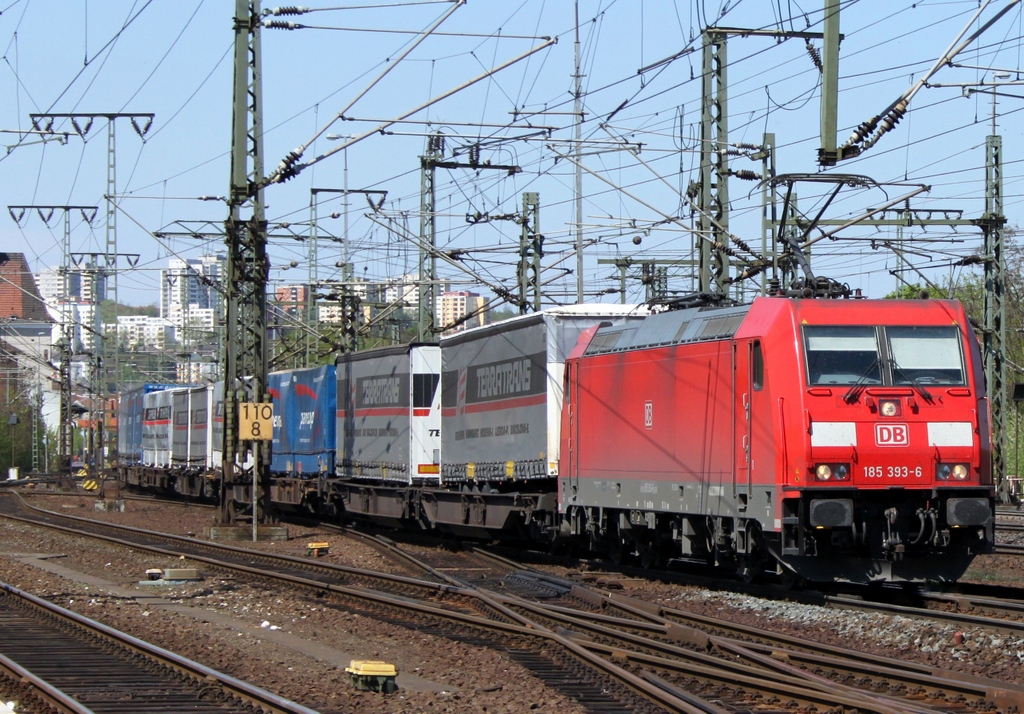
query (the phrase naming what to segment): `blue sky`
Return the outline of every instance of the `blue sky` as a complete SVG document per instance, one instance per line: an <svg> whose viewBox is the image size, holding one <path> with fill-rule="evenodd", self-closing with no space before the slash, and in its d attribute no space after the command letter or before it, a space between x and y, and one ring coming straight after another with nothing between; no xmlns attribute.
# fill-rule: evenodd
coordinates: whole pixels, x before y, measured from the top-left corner
<svg viewBox="0 0 1024 714"><path fill-rule="evenodd" d="M307 25L306 29L263 31L266 169L270 170L291 150L308 142L389 66L395 66L311 146L304 159L336 147L325 135L359 135L555 37L558 43L302 171L295 179L266 189L269 220L289 224L275 232L307 235L311 188L343 188L347 153L348 188L388 191L376 223L361 196L350 198L348 235L357 276L389 280L416 270L417 248L388 224L416 233L419 227L420 158L429 132L444 132L448 157L479 143L481 160L521 166L522 172L438 170L438 244L462 252L466 272L445 265L440 271L462 290L484 283L512 288L519 227L511 221L467 222L467 214L503 215L518 212L523 191L539 191L550 300L574 301L573 242L573 168L557 154L571 151L574 40L572 2L469 0L401 62L394 61L416 36L453 7L451 2L394 3L354 10L309 0L316 12L279 19ZM0 180L6 205L77 204L101 208L92 227L74 215L72 250L103 251L107 153L107 120L97 120L83 138L73 133L65 144L5 132L30 129L30 112L153 112L156 119L143 139L125 119L116 124L119 251L141 254L138 266L119 275L119 298L137 305L157 302L158 272L169 256L194 257L218 248L217 240L157 239L151 234L181 221L208 221L205 230L216 231L227 214L223 202L196 199L228 193L233 3L223 0L0 0L0 94ZM684 260L692 256L691 212L680 196L697 177L701 74L700 33L707 26L820 32L823 3L790 0L676 3L635 0L580 1L579 8L586 146L584 188L585 281L588 299L617 300L618 273L596 261L622 257ZM985 138L991 131L992 97L951 87L922 89L899 125L864 155L827 171L866 175L878 181L931 185L912 207L983 213ZM841 3L839 142L843 143L853 127L880 112L933 65L978 10L979 2L862 0ZM765 131L776 134L779 173L817 173L820 78L802 39L735 38L728 43L729 141L759 144ZM814 245L815 269L878 297L895 287L895 255L878 244L896 237L891 231L859 228ZM997 73L1019 76L1023 16L1015 7L931 81L940 83L991 82ZM3 250L26 253L34 269L59 264L61 223L33 216L0 219ZM1016 226L1021 194L1021 91L1009 85L997 102L997 130L1004 138L1005 211ZM979 248L978 232L933 229L903 233L916 242L914 259L931 277L961 275L953 261ZM730 231L755 247L760 247L760 195L754 183L732 179ZM273 238L271 279L276 283L304 282L308 274L307 241ZM843 191L825 215L846 218L901 195L903 188ZM345 210L341 198L322 193L320 234L342 236ZM336 277L341 243L321 241L319 279ZM821 204L822 186L800 186L800 209L814 214ZM685 268L673 268L669 287L683 292L692 286ZM1009 3L993 1L973 28ZM760 163L737 158L731 167L760 171ZM642 73L638 70L688 49L695 50ZM622 141L642 146L638 157L621 149ZM640 299L643 286L631 280L629 299Z"/></svg>

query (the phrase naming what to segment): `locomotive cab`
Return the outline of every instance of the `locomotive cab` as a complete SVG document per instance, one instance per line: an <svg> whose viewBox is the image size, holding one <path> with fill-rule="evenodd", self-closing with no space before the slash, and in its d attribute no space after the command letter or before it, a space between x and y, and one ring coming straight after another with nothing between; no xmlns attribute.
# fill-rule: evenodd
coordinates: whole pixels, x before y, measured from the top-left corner
<svg viewBox="0 0 1024 714"><path fill-rule="evenodd" d="M781 554L800 569L822 572L830 580L956 580L975 554L992 551L993 529L988 414L977 344L959 304L941 301L886 303L868 301L841 323L842 310L817 318L811 305L798 330L802 415L789 412L788 419L801 421L800 438L789 440L799 458L784 473Z"/></svg>

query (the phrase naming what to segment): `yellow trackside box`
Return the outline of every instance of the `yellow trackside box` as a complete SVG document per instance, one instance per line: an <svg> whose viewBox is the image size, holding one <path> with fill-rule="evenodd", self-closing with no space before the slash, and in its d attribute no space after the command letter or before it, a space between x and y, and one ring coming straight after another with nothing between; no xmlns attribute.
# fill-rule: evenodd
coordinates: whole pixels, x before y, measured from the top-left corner
<svg viewBox="0 0 1024 714"><path fill-rule="evenodd" d="M328 554L329 550L329 542L309 542L307 545L307 555L312 555L319 556Z"/></svg>
<svg viewBox="0 0 1024 714"><path fill-rule="evenodd" d="M382 661L364 660L352 660L349 667L345 668L346 672L350 673L351 683L355 688L366 691L382 692L388 694L392 693L398 689L395 680L397 670L394 665Z"/></svg>
<svg viewBox="0 0 1024 714"><path fill-rule="evenodd" d="M361 676L378 676L393 677L397 676L397 671L394 665L382 661L360 660L352 660L349 666L344 671Z"/></svg>

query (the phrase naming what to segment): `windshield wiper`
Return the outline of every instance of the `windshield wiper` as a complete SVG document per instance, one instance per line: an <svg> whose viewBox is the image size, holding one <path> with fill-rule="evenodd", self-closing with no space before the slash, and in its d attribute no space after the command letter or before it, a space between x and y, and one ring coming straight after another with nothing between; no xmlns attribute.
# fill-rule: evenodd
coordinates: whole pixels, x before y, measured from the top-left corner
<svg viewBox="0 0 1024 714"><path fill-rule="evenodd" d="M855 403L859 398L864 389L868 379L871 374L879 365L879 359L877 355L873 361L872 361L843 397L844 402L851 404Z"/></svg>
<svg viewBox="0 0 1024 714"><path fill-rule="evenodd" d="M894 381L897 374L901 374L904 379L908 381L912 388L916 389L927 402L931 403L934 401L930 392L922 385L918 382L918 378L912 377L897 363L895 359L890 357L889 361L893 374Z"/></svg>

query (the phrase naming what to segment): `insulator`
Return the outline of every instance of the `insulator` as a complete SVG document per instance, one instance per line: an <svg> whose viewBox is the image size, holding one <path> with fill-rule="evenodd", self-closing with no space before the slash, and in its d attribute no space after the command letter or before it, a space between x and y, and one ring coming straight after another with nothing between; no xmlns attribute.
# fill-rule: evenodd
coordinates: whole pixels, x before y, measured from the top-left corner
<svg viewBox="0 0 1024 714"><path fill-rule="evenodd" d="M279 183L295 176L298 172L294 169L294 165L302 155L301 149L295 149L288 154L279 164L275 172L275 182Z"/></svg>
<svg viewBox="0 0 1024 714"><path fill-rule="evenodd" d="M714 246L716 250L729 256L734 258L739 257L734 250L718 241L714 241Z"/></svg>
<svg viewBox="0 0 1024 714"><path fill-rule="evenodd" d="M276 29L295 30L304 28L303 25L289 21L268 20L264 20L262 24L265 29Z"/></svg>
<svg viewBox="0 0 1024 714"><path fill-rule="evenodd" d="M267 14L275 16L290 15L298 15L307 13L311 11L310 8L297 6L281 6L283 7L274 8L267 11Z"/></svg>
<svg viewBox="0 0 1024 714"><path fill-rule="evenodd" d="M738 149L743 150L760 150L764 148L759 145L748 143L735 143L731 145Z"/></svg>
<svg viewBox="0 0 1024 714"><path fill-rule="evenodd" d="M848 144L856 144L861 142L862 140L873 132L877 126L879 119L877 116L870 120L862 123L855 129L847 143Z"/></svg>
<svg viewBox="0 0 1024 714"><path fill-rule="evenodd" d="M893 128L905 115L907 105L906 100L902 101L884 118L880 124L880 132L883 133L887 132Z"/></svg>
<svg viewBox="0 0 1024 714"><path fill-rule="evenodd" d="M753 255L756 255L752 249L741 239L737 236L730 234L730 238L732 241L734 243L743 250Z"/></svg>
<svg viewBox="0 0 1024 714"><path fill-rule="evenodd" d="M737 170L731 172L734 176L740 179L753 181L761 179L761 175L751 170Z"/></svg>
<svg viewBox="0 0 1024 714"><path fill-rule="evenodd" d="M805 41L805 47L810 57L812 62L819 72L823 72L823 62L819 50L808 41Z"/></svg>
<svg viewBox="0 0 1024 714"><path fill-rule="evenodd" d="M737 280L745 279L749 279L757 276L766 270L767 266L763 265L758 265L754 266L749 266L743 270L743 272L738 276Z"/></svg>

